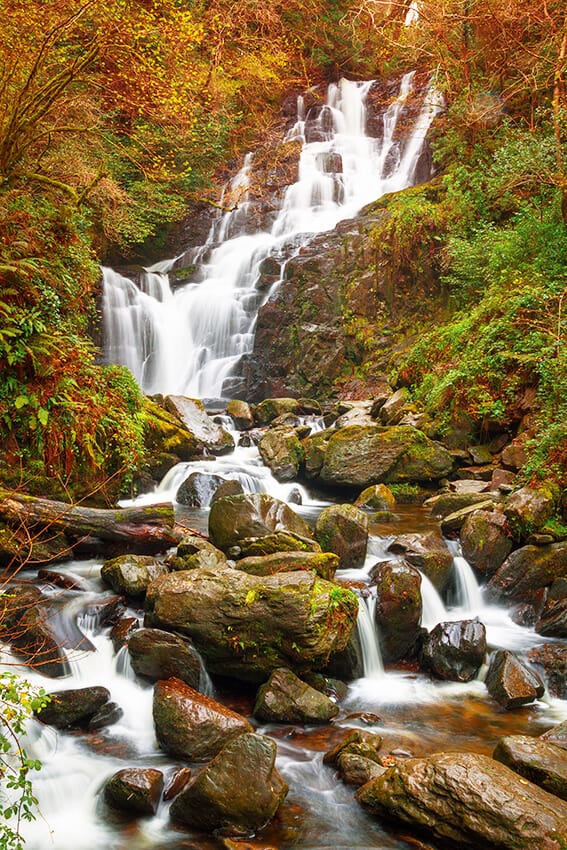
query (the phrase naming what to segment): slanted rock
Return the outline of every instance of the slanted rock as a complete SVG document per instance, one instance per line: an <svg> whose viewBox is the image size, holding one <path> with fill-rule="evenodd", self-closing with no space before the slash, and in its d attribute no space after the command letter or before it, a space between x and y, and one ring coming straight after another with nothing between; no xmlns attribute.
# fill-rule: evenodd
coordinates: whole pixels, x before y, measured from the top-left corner
<svg viewBox="0 0 567 850"><path fill-rule="evenodd" d="M554 580L567 576L567 541L543 546L528 545L512 552L486 585L487 598L491 601L499 602L508 600L525 601L532 601L535 595L541 588L551 585Z"/></svg>
<svg viewBox="0 0 567 850"><path fill-rule="evenodd" d="M552 743L565 749L567 749L567 720L552 727L540 736L541 739Z"/></svg>
<svg viewBox="0 0 567 850"><path fill-rule="evenodd" d="M161 748L172 755L181 756L191 761L206 761L216 755L228 742L242 734L252 731L252 727L245 718L212 699L204 695L177 679L157 682L154 690L153 713L156 735Z"/></svg>
<svg viewBox="0 0 567 850"><path fill-rule="evenodd" d="M174 800L171 807L171 818L187 823L192 827L209 831L222 830L224 834L238 834L254 832L262 827L274 816L287 793L288 787L275 767L276 743L259 734L245 734L228 744Z"/></svg>
<svg viewBox="0 0 567 850"><path fill-rule="evenodd" d="M60 729L67 729L73 727L87 727L89 722L110 699L110 692L105 687L97 686L49 693L49 702L37 715L42 722Z"/></svg>
<svg viewBox="0 0 567 850"><path fill-rule="evenodd" d="M517 735L500 738L493 754L493 758L505 764L520 775L551 793L567 801L567 758L563 748L541 738Z"/></svg>
<svg viewBox="0 0 567 850"><path fill-rule="evenodd" d="M355 625L358 612L358 599L352 591L303 571L281 573L259 578L231 568L217 568L174 573L159 578L151 586L146 602L146 625L176 631L189 636L204 659L210 672L263 682L276 667L288 667L299 673L305 670L323 668L333 654L346 648Z"/></svg>
<svg viewBox="0 0 567 850"><path fill-rule="evenodd" d="M376 778L386 772L386 768L366 757L350 752L342 752L338 759L338 770L342 780L345 784L359 787Z"/></svg>
<svg viewBox="0 0 567 850"><path fill-rule="evenodd" d="M396 498L390 489L384 484L377 484L366 488L360 493L354 503L355 507L377 511L384 511L388 512L393 511L396 505Z"/></svg>
<svg viewBox="0 0 567 850"><path fill-rule="evenodd" d="M476 620L438 623L424 640L421 655L422 663L437 676L442 679L453 681L470 681L475 678L483 662L487 647L486 638L486 630L483 624Z"/></svg>
<svg viewBox="0 0 567 850"><path fill-rule="evenodd" d="M561 599L546 607L535 625L535 629L537 633L548 637L567 638L567 599Z"/></svg>
<svg viewBox="0 0 567 850"><path fill-rule="evenodd" d="M132 668L136 674L150 679L154 681L172 677L181 680L195 689L199 690L202 671L202 665L199 655L187 640L177 635L157 629L144 629L137 630L130 638L128 647Z"/></svg>
<svg viewBox="0 0 567 850"><path fill-rule="evenodd" d="M388 547L388 551L397 554L402 554L405 560L426 575L440 593L445 587L452 569L453 559L442 536L434 531L423 534L406 534L397 536Z"/></svg>
<svg viewBox="0 0 567 850"><path fill-rule="evenodd" d="M321 546L314 540L289 531L277 531L258 538L243 538L239 539L240 556L244 558L295 552L310 553L321 553Z"/></svg>
<svg viewBox="0 0 567 850"><path fill-rule="evenodd" d="M254 538L263 537L275 531L290 531L311 540L313 535L309 525L285 503L266 494L244 494L216 500L211 507L209 518L209 532L212 543L224 551L237 544L243 538Z"/></svg>
<svg viewBox="0 0 567 850"><path fill-rule="evenodd" d="M426 500L424 505L429 508L432 516L442 518L461 510L465 508L478 508L481 503L488 501L486 493L450 492L443 492Z"/></svg>
<svg viewBox="0 0 567 850"><path fill-rule="evenodd" d="M258 690L253 712L254 716L261 720L269 722L292 723L326 723L338 714L339 710L337 705L330 699L301 680L290 670L286 668L280 668L273 671L267 683Z"/></svg>
<svg viewBox="0 0 567 850"><path fill-rule="evenodd" d="M384 403L381 407L379 413L379 420L386 425L398 425L406 410L411 398L409 391L406 387L402 387L392 394Z"/></svg>
<svg viewBox="0 0 567 850"><path fill-rule="evenodd" d="M363 567L365 560L368 541L368 518L362 511L352 505L341 504L328 506L322 510L317 519L315 527L315 537L324 551L333 552L339 556L341 569Z"/></svg>
<svg viewBox="0 0 567 850"><path fill-rule="evenodd" d="M292 480L296 478L304 458L304 450L294 427L288 426L280 426L268 430L259 441L258 447L263 463L269 467L277 481L283 482Z"/></svg>
<svg viewBox="0 0 567 850"><path fill-rule="evenodd" d="M177 490L175 497L176 502L187 506L200 507L208 507L211 503L215 494L218 489L226 480L218 475L200 472L193 472L182 483Z"/></svg>
<svg viewBox="0 0 567 850"><path fill-rule="evenodd" d="M124 555L105 561L101 570L101 578L117 593L131 597L140 597L144 595L150 582L154 579L168 571L166 566L151 556L137 555Z"/></svg>
<svg viewBox="0 0 567 850"><path fill-rule="evenodd" d="M421 588L421 577L415 568L404 562L386 561L374 567L371 574L373 582L377 587L376 624L380 637L380 644L383 658L386 663L398 661L415 652L418 637L420 633L420 624L422 611Z"/></svg>
<svg viewBox="0 0 567 850"><path fill-rule="evenodd" d="M512 709L532 702L542 696L544 692L544 686L538 675L509 650L498 650L492 654L485 682L488 691L493 698L507 709Z"/></svg>
<svg viewBox="0 0 567 850"><path fill-rule="evenodd" d="M496 508L496 503L491 499L487 499L485 495L483 500L475 504L461 508L443 516L440 523L443 534L450 536L460 531L468 517L478 510L485 510L491 512Z"/></svg>
<svg viewBox="0 0 567 850"><path fill-rule="evenodd" d="M214 454L219 455L234 450L234 441L230 433L216 423L207 415L204 405L200 400L192 399L183 396L171 395L166 397L165 402L166 409L177 417L198 442L201 447Z"/></svg>
<svg viewBox="0 0 567 850"><path fill-rule="evenodd" d="M400 820L437 837L475 848L493 846L509 850L560 849L567 833L567 805L561 800L522 778L504 765L486 756L470 753L452 753L448 752L423 758L400 761L383 775L366 784L356 792L356 799L374 815Z"/></svg>
<svg viewBox="0 0 567 850"><path fill-rule="evenodd" d="M472 567L484 575L489 576L496 572L510 553L513 543L505 515L498 511L491 511L477 510L467 516L460 532L460 538L463 555Z"/></svg>
<svg viewBox="0 0 567 850"><path fill-rule="evenodd" d="M11 588L9 593L0 593L0 637L5 643L10 644L29 666L40 671L44 675L55 678L67 675L68 667L66 657L52 623L52 617L47 598L35 587L22 585ZM85 649L90 648L85 640Z"/></svg>
<svg viewBox="0 0 567 850"><path fill-rule="evenodd" d="M297 570L313 571L323 579L332 580L339 565L339 556L331 552L298 552L290 551L261 556L250 556L235 562L235 568L251 575L262 576Z"/></svg>
<svg viewBox="0 0 567 850"><path fill-rule="evenodd" d="M161 771L149 768L127 768L119 771L110 778L105 785L104 792L105 801L111 806L126 812L130 812L141 815L154 815L158 807L163 787L163 775Z"/></svg>

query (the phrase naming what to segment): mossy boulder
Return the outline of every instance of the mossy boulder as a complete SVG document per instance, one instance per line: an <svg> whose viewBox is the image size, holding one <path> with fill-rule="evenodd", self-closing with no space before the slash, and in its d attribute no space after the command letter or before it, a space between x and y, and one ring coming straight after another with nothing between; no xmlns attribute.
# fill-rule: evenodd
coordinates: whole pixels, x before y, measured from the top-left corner
<svg viewBox="0 0 567 850"><path fill-rule="evenodd" d="M192 535L186 535L178 545L176 555L170 556L167 560L167 564L170 570L180 571L204 567L213 567L226 563L227 558L225 554L206 539L196 534Z"/></svg>
<svg viewBox="0 0 567 850"><path fill-rule="evenodd" d="M339 556L330 552L290 552L278 552L270 555L258 556L252 556L236 561L235 568L251 575L263 576L296 570L312 571L322 578L332 580L339 565Z"/></svg>
<svg viewBox="0 0 567 850"><path fill-rule="evenodd" d="M315 540L301 536L290 531L279 530L258 538L243 538L239 540L239 544L241 557L256 557L287 552L321 553L321 547Z"/></svg>
<svg viewBox="0 0 567 850"><path fill-rule="evenodd" d="M422 432L410 426L397 426L389 427L352 425L342 428L324 432L306 440L306 471L309 476L329 485L364 488L376 483L393 483L435 481L446 476L452 470L453 458L444 447L432 441Z"/></svg>
<svg viewBox="0 0 567 850"><path fill-rule="evenodd" d="M394 510L396 503L396 498L392 491L384 484L377 484L364 489L359 495L354 503L355 507L366 509L378 512L390 512Z"/></svg>
<svg viewBox="0 0 567 850"><path fill-rule="evenodd" d="M163 453L171 456L170 466L175 460L189 461L202 451L202 446L198 439L181 421L178 416L165 409L155 401L146 397L143 401L143 415L146 425L146 444L150 454L150 469L154 466L161 467Z"/></svg>
<svg viewBox="0 0 567 850"><path fill-rule="evenodd" d="M505 503L504 510L510 530L515 539L520 541L528 538L530 534L538 531L553 516L557 502L557 493L553 487L547 486L532 487L526 486L512 493Z"/></svg>
<svg viewBox="0 0 567 850"><path fill-rule="evenodd" d="M286 668L278 668L272 672L268 681L258 690L253 712L254 716L260 720L268 722L293 723L326 723L336 716L339 712L338 706L329 698L300 679L290 670Z"/></svg>
<svg viewBox="0 0 567 850"><path fill-rule="evenodd" d="M258 448L264 464L269 467L277 481L283 482L292 480L296 478L304 458L304 450L294 428L289 426L280 426L268 430L259 441Z"/></svg>
<svg viewBox="0 0 567 850"><path fill-rule="evenodd" d="M549 586L557 579L567 577L567 541L543 546L528 545L512 552L491 578L486 587L487 598L491 601L501 602L505 600L530 601L543 588Z"/></svg>
<svg viewBox="0 0 567 850"><path fill-rule="evenodd" d="M170 395L165 398L165 406L168 411L178 418L183 425L194 437L198 442L201 448L217 455L224 454L234 449L234 440L231 434L207 415L203 402L199 400L176 395Z"/></svg>
<svg viewBox="0 0 567 850"><path fill-rule="evenodd" d="M300 404L296 398L272 398L266 399L259 403L254 409L254 414L257 424L262 425L267 425L275 419L280 416L287 413L297 413L300 408Z"/></svg>
<svg viewBox="0 0 567 850"><path fill-rule="evenodd" d="M264 681L274 668L287 666L297 672L323 668L333 654L345 650L355 625L358 612L358 599L352 591L303 571L281 573L260 578L229 567L174 573L160 577L151 586L146 599L146 625L178 632L189 636L204 659L210 672L255 681Z"/></svg>
<svg viewBox="0 0 567 850"><path fill-rule="evenodd" d="M162 630L142 628L135 632L128 641L128 649L132 667L136 674L155 681L173 676L198 690L200 685L202 670L201 660L198 654L187 640L177 635Z"/></svg>
<svg viewBox="0 0 567 850"><path fill-rule="evenodd" d="M404 560L426 575L439 592L443 591L452 572L453 558L443 538L439 533L433 531L423 534L418 533L399 535L389 544L387 551L403 555Z"/></svg>
<svg viewBox="0 0 567 850"><path fill-rule="evenodd" d="M104 789L104 799L111 807L138 815L154 815L157 811L163 787L163 775L161 771L151 768L126 768L115 773L106 783Z"/></svg>
<svg viewBox="0 0 567 850"><path fill-rule="evenodd" d="M101 576L104 582L110 586L115 592L130 597L140 597L144 595L149 584L152 580L168 571L166 566L151 556L135 555L122 555L104 562L101 571Z"/></svg>
<svg viewBox="0 0 567 850"><path fill-rule="evenodd" d="M502 512L477 510L467 516L460 532L460 538L463 555L473 568L484 575L489 576L496 572L510 553L513 543L506 517Z"/></svg>
<svg viewBox="0 0 567 850"><path fill-rule="evenodd" d="M415 568L405 562L386 561L373 568L371 575L377 590L377 603L375 611L375 620L379 635L382 655L385 662L395 662L407 657L415 655L417 642L420 631L420 624L422 611L421 588L421 576Z"/></svg>
<svg viewBox="0 0 567 850"><path fill-rule="evenodd" d="M243 494L215 500L211 507L209 518L209 532L212 544L225 551L238 544L242 538L260 538L277 531L289 531L305 538L313 538L313 534L309 525L285 503L266 494Z"/></svg>
<svg viewBox="0 0 567 850"><path fill-rule="evenodd" d="M323 551L332 552L339 556L341 569L362 567L365 561L368 542L368 519L365 513L350 504L340 504L326 507L318 516L315 527L315 536Z"/></svg>
<svg viewBox="0 0 567 850"><path fill-rule="evenodd" d="M508 766L516 773L562 799L567 801L567 758L563 748L541 738L518 735L512 735L500 739L493 753L493 758Z"/></svg>

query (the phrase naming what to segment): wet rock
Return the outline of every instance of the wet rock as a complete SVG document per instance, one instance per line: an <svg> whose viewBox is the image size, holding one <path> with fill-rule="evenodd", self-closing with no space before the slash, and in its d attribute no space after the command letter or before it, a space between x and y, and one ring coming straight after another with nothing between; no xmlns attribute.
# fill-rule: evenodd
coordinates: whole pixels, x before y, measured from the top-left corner
<svg viewBox="0 0 567 850"><path fill-rule="evenodd" d="M189 534L184 536L178 545L175 559L169 559L167 563L174 569L191 569L198 565L202 566L203 564L195 562L191 558L196 555L200 557L203 552L207 554L211 563L221 564L226 562L226 557L223 552L211 543L206 538L196 534Z"/></svg>
<svg viewBox="0 0 567 850"><path fill-rule="evenodd" d="M225 480L221 476L213 474L209 474L201 472L194 472L185 479L176 492L175 499L179 504L196 507L208 507L210 504L218 488Z"/></svg>
<svg viewBox="0 0 567 850"><path fill-rule="evenodd" d="M97 686L49 693L49 702L37 716L42 722L60 729L65 729L73 727L87 727L90 721L110 699L110 693L105 687Z"/></svg>
<svg viewBox="0 0 567 850"><path fill-rule="evenodd" d="M39 590L31 586L21 585L10 588L10 593L0 594L0 636L2 640L12 646L31 668L37 669L44 675L55 678L67 675L68 669L66 657L59 640L51 624L51 612L47 600Z"/></svg>
<svg viewBox="0 0 567 850"><path fill-rule="evenodd" d="M563 599L555 602L546 608L535 625L535 629L538 634L548 637L567 638L567 599Z"/></svg>
<svg viewBox="0 0 567 850"><path fill-rule="evenodd" d="M526 539L532 533L538 531L553 514L556 506L556 495L550 487L544 486L535 488L527 486L516 491L509 496L505 504L504 509L511 532L516 540Z"/></svg>
<svg viewBox="0 0 567 850"><path fill-rule="evenodd" d="M323 432L307 439L305 444L306 454L306 471L309 476L327 484L364 488L377 483L394 483L432 481L445 477L452 469L453 461L448 451L439 444L433 442L417 429L407 426L397 426L389 427L352 425L344 428Z"/></svg>
<svg viewBox="0 0 567 850"><path fill-rule="evenodd" d="M496 508L496 503L491 499L482 498L484 499L476 504L456 510L452 513L446 515L442 518L440 523L443 534L448 536L455 535L456 532L459 532L468 517L479 510L483 510L491 512Z"/></svg>
<svg viewBox="0 0 567 850"><path fill-rule="evenodd" d="M275 531L290 531L311 540L313 536L310 526L285 503L266 494L247 494L216 500L211 507L209 518L209 532L212 543L224 551L235 545L243 538L263 537Z"/></svg>
<svg viewBox="0 0 567 850"><path fill-rule="evenodd" d="M547 741L563 748L563 749L567 749L567 720L552 727L540 736L541 739Z"/></svg>
<svg viewBox="0 0 567 850"><path fill-rule="evenodd" d="M340 757L344 753L355 754L378 763L378 752L382 744L382 739L380 735L370 732L365 732L355 729L345 733L333 748L325 753L323 757L323 764L338 767Z"/></svg>
<svg viewBox="0 0 567 850"><path fill-rule="evenodd" d="M207 415L203 403L199 400L191 399L181 396L170 395L165 398L165 405L167 410L174 414L183 424L186 429L193 435L201 447L214 454L222 454L234 450L234 441L230 433L216 423Z"/></svg>
<svg viewBox="0 0 567 850"><path fill-rule="evenodd" d="M110 633L110 637L112 641L114 652L118 653L121 648L126 645L130 637L140 626L139 620L135 617L124 617L117 622L112 628Z"/></svg>
<svg viewBox="0 0 567 850"><path fill-rule="evenodd" d="M237 570L216 568L169 574L158 579L152 584L147 599L146 625L176 631L189 636L203 657L210 672L263 682L276 667L289 667L298 673L310 669L322 669L332 655L345 649L353 632L358 612L358 599L351 591L303 571L286 572L264 577L251 576Z"/></svg>
<svg viewBox="0 0 567 850"><path fill-rule="evenodd" d="M292 671L286 668L280 668L273 671L267 683L259 689L253 711L254 717L267 722L294 723L326 723L336 716L339 711L338 706L326 696L299 679Z"/></svg>
<svg viewBox="0 0 567 850"><path fill-rule="evenodd" d="M302 676L303 680L313 688L326 695L336 703L342 702L346 697L348 693L348 687L345 682L338 679L329 677L320 673L310 672Z"/></svg>
<svg viewBox="0 0 567 850"><path fill-rule="evenodd" d="M116 703L112 701L109 701L102 706L93 716L88 723L88 731L95 731L118 722L123 716L123 709Z"/></svg>
<svg viewBox="0 0 567 850"><path fill-rule="evenodd" d="M276 480L281 482L290 481L296 478L300 467L304 459L304 449L297 435L295 428L288 426L280 426L267 431L260 440L258 447L262 460L270 469Z"/></svg>
<svg viewBox="0 0 567 850"><path fill-rule="evenodd" d="M513 543L506 518L502 512L477 510L467 516L460 531L460 538L463 555L472 567L484 575L490 576L499 568L510 553Z"/></svg>
<svg viewBox="0 0 567 850"><path fill-rule="evenodd" d="M443 492L425 501L425 506L429 508L432 516L442 518L466 508L475 507L479 508L480 504L488 501L486 493L469 493Z"/></svg>
<svg viewBox="0 0 567 850"><path fill-rule="evenodd" d="M486 630L483 624L476 620L439 623L423 641L421 657L423 665L441 679L453 681L470 681L475 678L483 662L487 647L486 640Z"/></svg>
<svg viewBox="0 0 567 850"><path fill-rule="evenodd" d="M345 784L359 787L385 773L386 768L378 764L374 761L366 757L349 752L342 752L338 760L338 769L342 780Z"/></svg>
<svg viewBox="0 0 567 850"><path fill-rule="evenodd" d="M398 661L414 653L419 634L422 609L421 591L421 577L416 569L409 564L387 561L376 566L371 573L372 581L377 587L376 624L380 638L380 645L383 658L386 663Z"/></svg>
<svg viewBox="0 0 567 850"><path fill-rule="evenodd" d="M52 570L43 568L38 570L38 581L61 587L66 589L77 590L85 590L86 586L84 582L77 578Z"/></svg>
<svg viewBox="0 0 567 850"><path fill-rule="evenodd" d="M166 410L155 401L146 397L143 403L144 418L146 423L146 445L150 452L149 467L150 471L155 478L159 479L178 462L191 460L202 451L202 447L196 436L184 426L178 416Z"/></svg>
<svg viewBox="0 0 567 850"><path fill-rule="evenodd" d="M161 771L149 768L128 768L116 772L107 782L104 789L105 801L113 807L124 811L142 815L154 815L157 810L163 786L163 775Z"/></svg>
<svg viewBox="0 0 567 850"><path fill-rule="evenodd" d="M181 756L191 761L205 761L213 757L231 740L247 732L251 732L252 728L246 719L212 699L204 695L177 679L157 682L154 690L153 713L156 735L161 748L172 755Z"/></svg>
<svg viewBox="0 0 567 850"><path fill-rule="evenodd" d="M228 496L242 495L244 493L244 489L242 485L239 481L232 479L226 479L221 482L211 497L211 504L218 499L227 497Z"/></svg>
<svg viewBox="0 0 567 850"><path fill-rule="evenodd" d="M492 654L485 682L489 694L506 709L512 709L532 702L542 696L544 692L544 686L538 675L511 652L506 650L498 650Z"/></svg>
<svg viewBox="0 0 567 850"><path fill-rule="evenodd" d="M351 634L349 641L344 649L334 652L325 666L322 671L326 676L335 677L348 682L360 678L364 675L364 667L362 651L360 641L356 628Z"/></svg>
<svg viewBox="0 0 567 850"><path fill-rule="evenodd" d="M352 505L342 504L328 506L322 510L317 519L315 527L315 537L324 552L333 552L338 555L341 569L363 567L365 559L368 541L368 517L361 511Z"/></svg>
<svg viewBox="0 0 567 850"><path fill-rule="evenodd" d="M503 602L508 600L525 601L530 602L541 588L551 585L554 580L567 576L567 541L540 547L531 545L525 546L512 552L486 585L486 593L488 601Z"/></svg>
<svg viewBox="0 0 567 850"><path fill-rule="evenodd" d="M272 740L257 734L245 734L228 744L174 800L171 807L171 818L187 823L192 827L209 831L222 830L224 834L244 834L256 831L266 824L275 814L287 793L288 787L275 767L276 745Z"/></svg>
<svg viewBox="0 0 567 850"><path fill-rule="evenodd" d="M528 782L500 763L488 757L471 753L439 753L428 757L400 761L382 776L368 783L356 792L356 797L374 816L395 818L437 837L475 848L493 846L510 850L534 850L538 848L560 849L562 837L567 834L567 805L540 788Z"/></svg>
<svg viewBox="0 0 567 850"><path fill-rule="evenodd" d="M239 540L240 556L244 558L281 554L286 552L321 553L321 546L314 540L289 531L277 531L258 538L243 538Z"/></svg>
<svg viewBox="0 0 567 850"><path fill-rule="evenodd" d="M267 425L275 419L280 416L287 413L297 413L300 408L300 404L296 398L268 398L259 403L254 409L255 421L260 425Z"/></svg>
<svg viewBox="0 0 567 850"><path fill-rule="evenodd" d="M134 633L129 640L128 649L133 670L136 674L150 679L154 681L167 678L174 677L181 680L195 689L199 690L202 668L200 657L188 641L175 634L157 629L150 629L144 628Z"/></svg>
<svg viewBox="0 0 567 850"><path fill-rule="evenodd" d="M393 511L396 505L396 498L390 489L385 484L378 484L364 489L357 498L354 503L355 507L368 509L375 511Z"/></svg>
<svg viewBox="0 0 567 850"><path fill-rule="evenodd" d="M561 699L567 699L567 656L564 643L547 643L541 646L532 647L527 654L528 661L534 665L542 674L551 695Z"/></svg>
<svg viewBox="0 0 567 850"><path fill-rule="evenodd" d="M273 575L279 572L286 572L296 570L314 571L318 575L327 580L332 580L339 565L339 556L330 552L279 552L270 555L247 557L235 562L235 568L249 574L258 576Z"/></svg>
<svg viewBox="0 0 567 850"><path fill-rule="evenodd" d="M435 532L430 532L426 534L406 534L397 536L388 547L388 551L397 554L402 554L405 560L427 576L440 593L445 587L452 570L453 558L443 538Z"/></svg>
<svg viewBox="0 0 567 850"><path fill-rule="evenodd" d="M391 395L384 403L381 407L379 413L379 419L385 425L398 425L410 400L410 394L408 388L402 387Z"/></svg>
<svg viewBox="0 0 567 850"><path fill-rule="evenodd" d="M565 750L551 742L537 738L518 735L501 738L493 753L493 758L508 766L516 773L539 786L548 792L562 799L567 801L567 761Z"/></svg>
<svg viewBox="0 0 567 850"><path fill-rule="evenodd" d="M227 414L233 419L236 429L240 431L243 430L248 430L254 426L254 417L250 406L247 402L239 400L231 400L227 402L226 409Z"/></svg>
<svg viewBox="0 0 567 850"><path fill-rule="evenodd" d="M182 789L187 785L191 778L191 769L186 767L177 769L167 784L163 792L163 801L169 801L179 794Z"/></svg>
<svg viewBox="0 0 567 850"><path fill-rule="evenodd" d="M140 597L145 594L148 586L152 580L167 572L167 568L153 557L141 555L123 555L104 562L101 571L101 577L115 592L130 597Z"/></svg>

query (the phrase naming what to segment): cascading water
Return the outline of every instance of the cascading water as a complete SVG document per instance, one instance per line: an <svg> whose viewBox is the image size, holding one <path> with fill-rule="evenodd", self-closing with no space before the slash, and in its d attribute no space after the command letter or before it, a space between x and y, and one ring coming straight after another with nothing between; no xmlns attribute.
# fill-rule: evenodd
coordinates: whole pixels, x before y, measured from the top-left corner
<svg viewBox="0 0 567 850"><path fill-rule="evenodd" d="M300 97L297 122L286 138L299 140L302 146L296 183L289 187L269 230L254 230L247 212L250 206L249 191L253 161L250 154L227 192L227 198L236 199L236 208L222 215L212 226L206 245L194 252L191 260L199 267L194 281L173 292L166 275L175 260L145 270L138 284L109 269L105 269L103 306L106 360L127 365L146 392L178 393L201 398L220 398L230 394L229 376L233 375L242 356L252 351L256 314L262 297L255 287L261 261L273 254L292 256L313 234L333 229L340 220L353 216L361 207L385 193L400 190L411 184L429 126L440 106L439 97L428 91L409 137L403 145L396 137L399 120L413 84L413 73L403 77L399 95L383 115L383 132L381 141L366 134L366 100L372 84L343 81L328 87L327 99L315 120L308 117Z"/></svg>

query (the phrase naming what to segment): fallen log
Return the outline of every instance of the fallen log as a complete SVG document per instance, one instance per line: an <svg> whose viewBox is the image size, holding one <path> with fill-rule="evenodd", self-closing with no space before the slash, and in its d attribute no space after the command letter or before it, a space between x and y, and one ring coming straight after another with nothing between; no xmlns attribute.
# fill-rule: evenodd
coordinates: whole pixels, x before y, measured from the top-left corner
<svg viewBox="0 0 567 850"><path fill-rule="evenodd" d="M84 541L102 540L105 544L122 544L124 551L149 552L163 551L179 542L181 533L175 527L174 509L172 503L111 509L92 508L0 490L0 520L7 524L22 538L22 530L28 542L33 543L34 538L48 530L50 534L63 533L71 549L79 548Z"/></svg>

